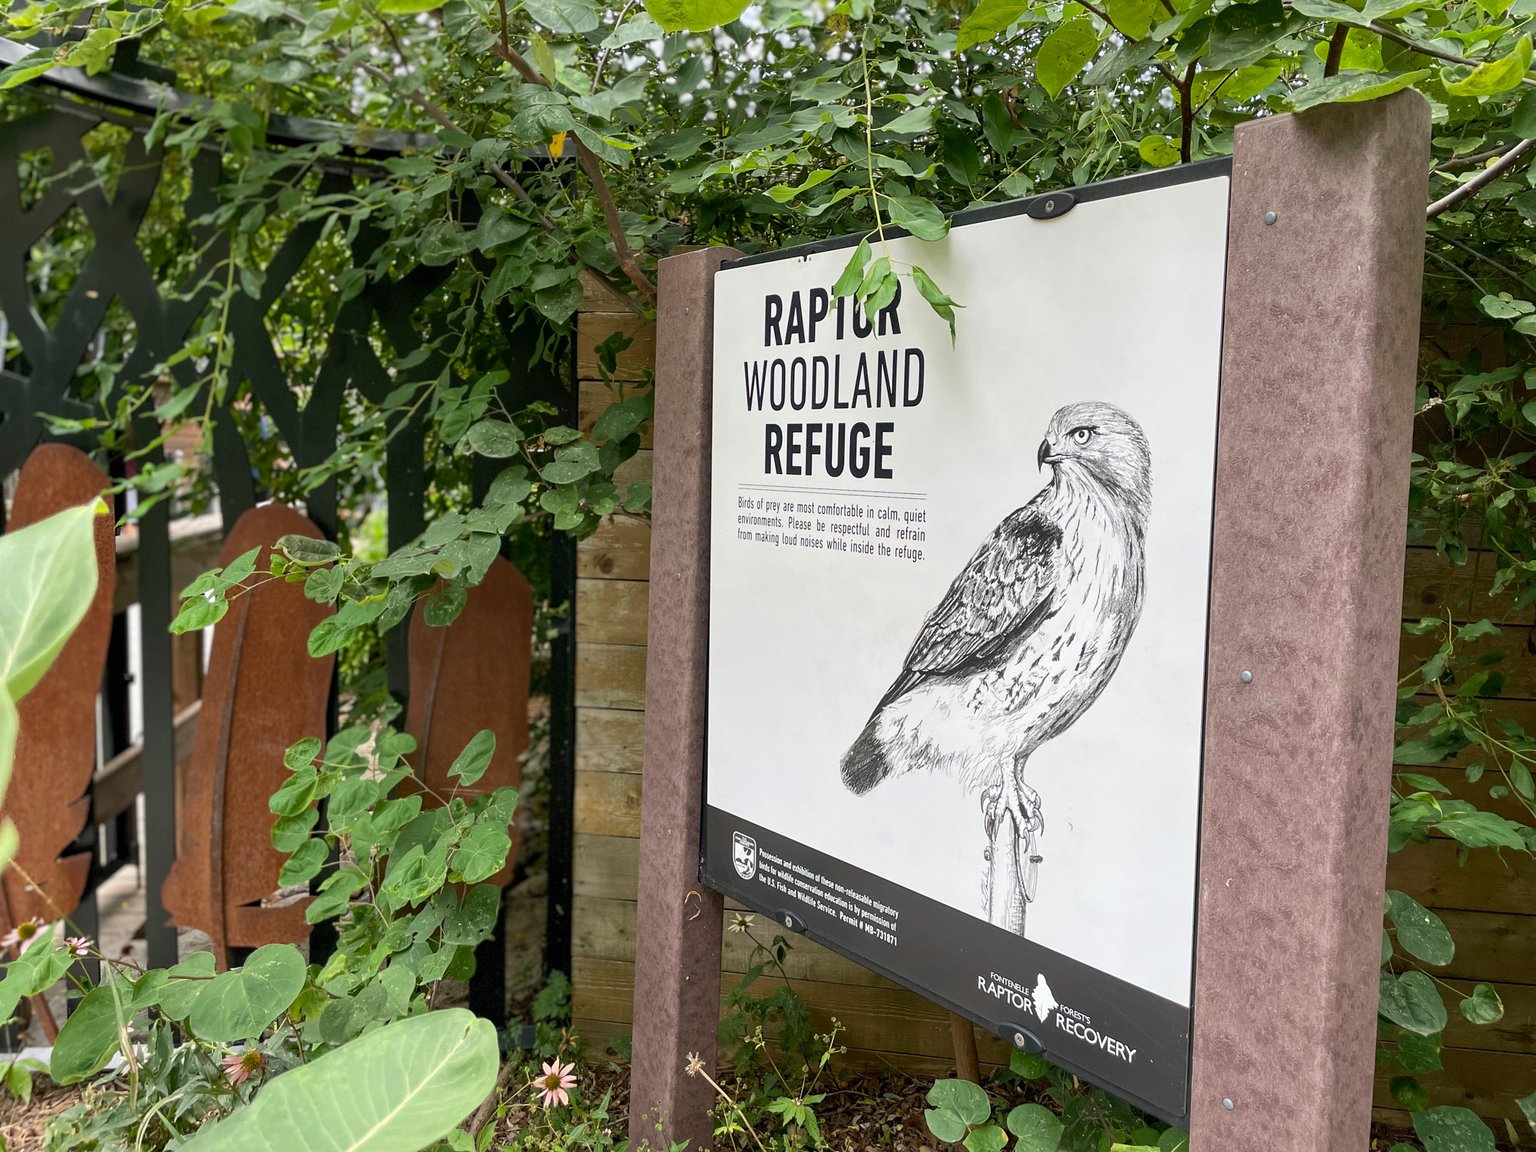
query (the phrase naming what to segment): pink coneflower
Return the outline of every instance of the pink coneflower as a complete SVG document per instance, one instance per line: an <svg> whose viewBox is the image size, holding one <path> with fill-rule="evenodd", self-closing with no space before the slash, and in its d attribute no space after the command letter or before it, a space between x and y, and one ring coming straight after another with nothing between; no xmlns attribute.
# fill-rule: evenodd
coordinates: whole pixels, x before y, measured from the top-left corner
<svg viewBox="0 0 1536 1152"><path fill-rule="evenodd" d="M239 1053L232 1053L224 1058L221 1064L227 1078L232 1085L238 1085L266 1067L267 1059L265 1054L255 1048Z"/></svg>
<svg viewBox="0 0 1536 1152"><path fill-rule="evenodd" d="M563 1065L557 1055L555 1059L542 1065L542 1074L534 1079L533 1084L539 1094L541 1104L547 1108L555 1104L565 1105L569 1103L568 1090L574 1088L577 1082L573 1074L574 1064Z"/></svg>
<svg viewBox="0 0 1536 1152"><path fill-rule="evenodd" d="M90 938L81 936L72 936L66 938L65 944L66 950L78 958L84 959L88 956L93 946L93 942Z"/></svg>
<svg viewBox="0 0 1536 1152"><path fill-rule="evenodd" d="M45 922L35 917L21 922L0 938L0 948L15 948L23 952L42 935L42 930L47 926Z"/></svg>

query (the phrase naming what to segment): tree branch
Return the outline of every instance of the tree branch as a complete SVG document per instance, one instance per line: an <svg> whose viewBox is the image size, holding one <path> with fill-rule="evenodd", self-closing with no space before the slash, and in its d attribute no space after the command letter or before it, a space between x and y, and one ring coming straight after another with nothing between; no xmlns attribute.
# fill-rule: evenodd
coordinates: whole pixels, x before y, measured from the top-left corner
<svg viewBox="0 0 1536 1152"><path fill-rule="evenodd" d="M1536 141L1530 140L1521 140L1504 153L1501 158L1473 177L1427 207L1426 220L1432 219L1465 200L1473 196L1480 190L1510 170L1531 148Z"/></svg>
<svg viewBox="0 0 1536 1152"><path fill-rule="evenodd" d="M1192 135L1195 112L1192 101L1192 87L1197 65L1192 60L1187 67L1183 78L1178 87L1180 97L1181 123L1180 157L1182 163L1190 163L1192 155Z"/></svg>
<svg viewBox="0 0 1536 1152"><path fill-rule="evenodd" d="M1089 0L1077 0L1081 6L1102 20L1107 25L1129 42L1136 40L1116 24L1107 11ZM1154 58L1150 61L1165 77L1173 86L1178 87L1178 78L1166 62ZM1170 14L1174 10L1170 6Z"/></svg>
<svg viewBox="0 0 1536 1152"><path fill-rule="evenodd" d="M1323 73L1324 77L1336 76L1340 67L1343 53L1346 43L1350 26L1343 23L1338 23L1330 40Z"/></svg>
<svg viewBox="0 0 1536 1152"><path fill-rule="evenodd" d="M588 178L599 201L614 247L617 262L631 282L649 302L656 302L656 289L640 267L630 246L609 185L602 172L600 159L576 136L575 141L578 160ZM498 54L518 72L527 82L551 88L549 80L543 76L515 49L508 44L499 43L495 46Z"/></svg>
<svg viewBox="0 0 1536 1152"><path fill-rule="evenodd" d="M1420 54L1444 61L1474 67L1485 62L1432 47L1422 43L1390 27L1374 22L1368 22L1364 26L1367 30L1410 49ZM1536 78L1527 74L1522 77L1521 83L1536 87Z"/></svg>

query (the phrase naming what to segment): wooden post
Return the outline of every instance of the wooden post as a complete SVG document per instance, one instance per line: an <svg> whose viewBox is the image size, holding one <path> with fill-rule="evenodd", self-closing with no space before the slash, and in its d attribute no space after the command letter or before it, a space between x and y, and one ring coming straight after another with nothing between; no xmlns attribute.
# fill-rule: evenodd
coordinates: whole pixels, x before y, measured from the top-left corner
<svg viewBox="0 0 1536 1152"><path fill-rule="evenodd" d="M722 897L698 883L706 704L714 272L739 252L715 247L669 258L660 262L654 436L654 494L638 896L630 1134L634 1142L663 1147L684 1139L694 1151L712 1147L712 1089L701 1076L689 1076L684 1065L693 1054L714 1077L719 1010Z"/></svg>
<svg viewBox="0 0 1536 1152"><path fill-rule="evenodd" d="M1197 945L1191 1119L1191 1152L1358 1152L1368 1144L1403 559L1430 132L1429 107L1417 93L1252 122L1237 129L1234 154L1215 512Z"/></svg>

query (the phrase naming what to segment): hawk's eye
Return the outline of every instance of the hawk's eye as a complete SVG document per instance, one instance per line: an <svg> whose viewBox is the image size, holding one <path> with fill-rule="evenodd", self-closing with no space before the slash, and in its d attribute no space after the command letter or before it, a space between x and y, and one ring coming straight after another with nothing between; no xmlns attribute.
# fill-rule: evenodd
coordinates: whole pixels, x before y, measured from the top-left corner
<svg viewBox="0 0 1536 1152"><path fill-rule="evenodd" d="M1071 440L1076 444L1080 446L1085 445L1092 439L1095 429L1083 426L1074 429L1069 433Z"/></svg>

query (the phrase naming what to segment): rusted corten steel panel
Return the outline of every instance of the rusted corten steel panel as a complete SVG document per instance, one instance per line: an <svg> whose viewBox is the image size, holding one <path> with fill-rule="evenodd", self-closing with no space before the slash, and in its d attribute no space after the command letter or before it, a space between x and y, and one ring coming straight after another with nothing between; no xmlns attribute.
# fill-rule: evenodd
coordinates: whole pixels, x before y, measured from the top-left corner
<svg viewBox="0 0 1536 1152"><path fill-rule="evenodd" d="M529 743L528 709L533 615L532 590L523 575L503 558L496 559L481 584L469 590L464 608L450 626L436 627L426 624L423 604L417 606L409 630L410 698L405 729L417 740L418 748L410 761L427 790L423 803L430 807L455 793L469 797L520 783L522 760ZM462 787L447 774L451 764L478 731L490 728L496 735L495 753L485 774L471 787ZM489 881L505 887L518 854L518 830L515 824L508 828L514 842L506 866Z"/></svg>
<svg viewBox="0 0 1536 1152"><path fill-rule="evenodd" d="M1215 508L1195 994L1191 1120L1192 1152L1356 1152L1368 1145L1391 765L1430 131L1429 105L1414 92L1257 121L1238 128L1234 150Z"/></svg>
<svg viewBox="0 0 1536 1152"><path fill-rule="evenodd" d="M170 922L207 932L221 967L227 962L227 948L303 940L310 929L303 918L307 897L275 907L266 904L277 892L279 870L286 857L271 846L269 798L289 775L282 758L287 747L306 737L324 737L334 657L311 658L306 649L307 635L332 610L305 598L302 584L273 579L266 572L272 545L283 535L323 536L314 524L292 508L270 504L241 515L220 553L223 567L251 548L261 546L255 574L243 583L247 591L230 599L229 611L215 628L197 736L185 781L185 810L178 814L178 856L162 891Z"/></svg>
<svg viewBox="0 0 1536 1152"><path fill-rule="evenodd" d="M111 631L115 560L113 517L105 514L94 522L98 577L97 590L84 619L45 676L18 704L20 727L14 769L3 807L21 833L15 864L0 877L0 931L32 916L49 922L73 914L84 893L90 865L89 852L66 852L86 826L90 810L90 788L97 757L96 701L101 685ZM14 531L98 498L109 485L108 477L83 452L65 445L51 444L35 448L20 471L9 527Z"/></svg>

